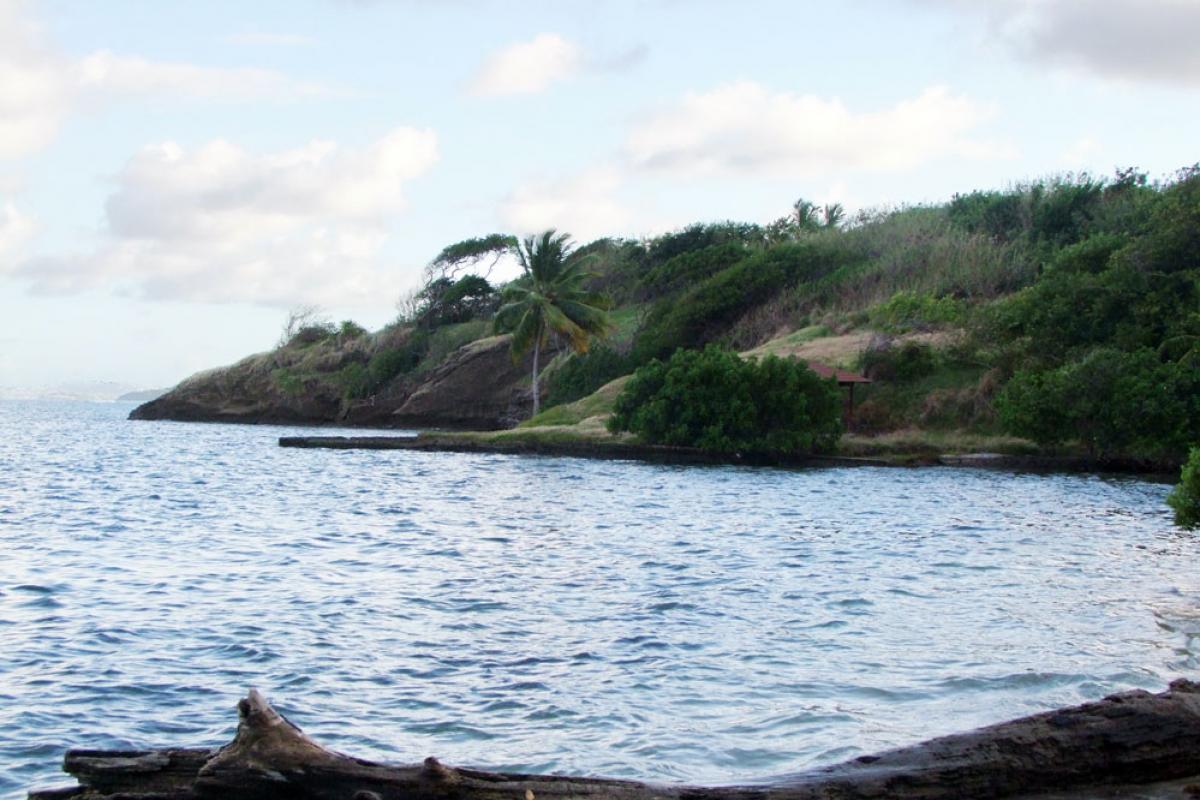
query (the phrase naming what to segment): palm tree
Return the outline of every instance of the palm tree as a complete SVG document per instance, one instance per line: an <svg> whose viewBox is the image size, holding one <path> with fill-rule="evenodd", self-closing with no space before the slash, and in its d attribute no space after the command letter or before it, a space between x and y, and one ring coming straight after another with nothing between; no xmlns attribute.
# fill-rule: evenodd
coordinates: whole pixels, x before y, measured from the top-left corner
<svg viewBox="0 0 1200 800"><path fill-rule="evenodd" d="M540 353L551 332L562 335L574 352L586 352L592 338L606 335L613 327L607 311L609 303L603 296L586 290L582 285L590 275L584 270L587 258L570 259L572 244L568 235L549 230L538 236L530 236L513 248L524 273L504 289L495 320L497 331L512 331L511 351L515 362L533 347L532 386L534 417L539 411L538 373Z"/></svg>

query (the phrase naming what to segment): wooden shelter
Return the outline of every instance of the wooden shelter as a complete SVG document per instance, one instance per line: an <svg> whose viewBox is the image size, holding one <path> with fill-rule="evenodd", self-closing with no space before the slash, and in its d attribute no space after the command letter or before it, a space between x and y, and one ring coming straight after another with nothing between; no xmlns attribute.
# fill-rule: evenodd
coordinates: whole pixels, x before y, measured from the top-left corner
<svg viewBox="0 0 1200 800"><path fill-rule="evenodd" d="M873 381L863 375L834 367L815 361L807 361L807 366L823 379L836 378L838 385L844 390L843 422L848 428L853 420L854 398L854 388L856 384L868 384Z"/></svg>

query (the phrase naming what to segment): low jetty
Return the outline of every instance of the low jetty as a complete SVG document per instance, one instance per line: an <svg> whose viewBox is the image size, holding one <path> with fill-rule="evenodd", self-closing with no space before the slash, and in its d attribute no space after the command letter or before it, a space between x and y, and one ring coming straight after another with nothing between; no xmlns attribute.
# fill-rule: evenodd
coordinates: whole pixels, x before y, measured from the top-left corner
<svg viewBox="0 0 1200 800"><path fill-rule="evenodd" d="M62 767L79 781L78 787L30 792L29 800L194 800L205 797L232 800L310 799L315 800L569 800L859 800L927 800L1019 798L1184 798L1200 796L1200 787L1189 782L1200 777L1200 684L1180 679L1159 695L1139 690L1115 694L1095 702L1028 717L771 780L719 787L653 784L588 777L502 773L444 765L432 756L417 765L391 766L342 755L322 747L276 711L255 689L238 704L239 726L233 742L221 748L120 751L70 750Z"/></svg>
<svg viewBox="0 0 1200 800"><path fill-rule="evenodd" d="M1133 460L1101 460L1078 456L1044 455L1022 455L994 453L938 454L929 452L897 453L884 456L838 456L718 453L692 448L640 444L634 441L573 435L545 435L536 429L500 432L427 432L405 436L309 436L281 437L278 442L281 447L350 450L394 450L548 456L637 461L680 465L713 464L800 468L819 467L916 467L939 466L1039 473L1106 473L1136 475L1151 480L1174 483L1178 478L1178 466Z"/></svg>
<svg viewBox="0 0 1200 800"><path fill-rule="evenodd" d="M504 437L488 434L486 438L468 433L422 433L416 436L315 436L281 437L278 442L281 447L356 450L399 450L435 452L484 453L557 456L613 460L630 460L676 464L740 464L762 466L808 467L813 466L886 466L890 463L879 459L800 455L794 456L715 453L693 448L646 445L626 441L593 439L581 437L551 437L515 435Z"/></svg>

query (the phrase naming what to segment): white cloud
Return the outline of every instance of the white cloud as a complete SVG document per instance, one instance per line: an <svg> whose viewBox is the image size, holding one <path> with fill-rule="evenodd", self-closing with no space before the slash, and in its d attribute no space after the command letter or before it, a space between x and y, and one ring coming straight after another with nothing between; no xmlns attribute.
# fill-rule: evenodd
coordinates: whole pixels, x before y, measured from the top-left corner
<svg viewBox="0 0 1200 800"><path fill-rule="evenodd" d="M15 159L37 151L51 141L69 112L82 101L102 105L123 97L153 95L171 98L197 98L220 102L281 101L336 92L335 88L321 84L296 81L277 71L251 68L229 68L158 62L100 51L76 61L64 57L43 40L38 29L24 13L25 3L0 0L0 159Z"/></svg>
<svg viewBox="0 0 1200 800"><path fill-rule="evenodd" d="M36 226L33 220L19 211L11 201L5 201L0 207L0 270L5 263L14 261L26 242L36 233Z"/></svg>
<svg viewBox="0 0 1200 800"><path fill-rule="evenodd" d="M473 79L470 89L473 94L487 96L536 93L544 90L554 83L573 77L584 64L583 51L578 45L555 33L543 33L528 41L514 44L494 54L486 60Z"/></svg>
<svg viewBox="0 0 1200 800"><path fill-rule="evenodd" d="M471 94L483 96L496 96L539 93L554 84L585 74L624 72L634 68L646 60L650 49L644 44L636 44L619 51L606 54L585 52L579 45L554 33L541 33L532 40L511 45L490 56L477 71L469 86Z"/></svg>
<svg viewBox="0 0 1200 800"><path fill-rule="evenodd" d="M1187 86L1200 85L1200 49L1196 45L1196 34L1200 29L1200 2L1191 0L996 0L986 3L963 0L920 0L985 16L991 34L1022 57L1120 81L1149 82Z"/></svg>
<svg viewBox="0 0 1200 800"><path fill-rule="evenodd" d="M565 179L530 182L517 187L500 205L500 216L504 224L520 234L536 233L551 228L570 233L578 241L585 242L601 236L610 235L628 226L630 215L614 196L621 184L621 177L614 169L603 167L587 171L580 175Z"/></svg>
<svg viewBox="0 0 1200 800"><path fill-rule="evenodd" d="M0 159L17 158L40 149L55 133L70 104L70 87L64 76L70 66L42 44L38 31L19 13L23 4L0 1Z"/></svg>
<svg viewBox="0 0 1200 800"><path fill-rule="evenodd" d="M818 175L851 170L893 171L910 169L930 160L945 157L986 158L1004 155L1003 147L969 137L970 132L991 115L990 109L937 86L882 111L859 112L847 108L839 99L771 91L756 82L745 81L724 85L707 92L689 94L673 108L650 117L632 131L625 144L628 157L637 167L697 174Z"/></svg>
<svg viewBox="0 0 1200 800"><path fill-rule="evenodd" d="M367 147L347 150L331 142L315 142L280 154L254 155L226 141L217 140L191 151L171 142L145 148L125 165L107 202L104 242L95 252L79 256L41 258L9 271L40 293L69 293L104 287L151 299L211 302L249 302L287 307L300 302L359 304L375 302L395 290L394 277L384 274L379 263L391 219L405 208L404 183L429 169L438 157L434 131L400 127Z"/></svg>
<svg viewBox="0 0 1200 800"><path fill-rule="evenodd" d="M280 100L331 93L331 89L323 84L298 82L276 71L252 68L214 68L182 63L155 62L136 57L124 57L102 50L87 56L77 66L77 85L81 90L97 92L110 96L154 94L234 101L267 99Z"/></svg>

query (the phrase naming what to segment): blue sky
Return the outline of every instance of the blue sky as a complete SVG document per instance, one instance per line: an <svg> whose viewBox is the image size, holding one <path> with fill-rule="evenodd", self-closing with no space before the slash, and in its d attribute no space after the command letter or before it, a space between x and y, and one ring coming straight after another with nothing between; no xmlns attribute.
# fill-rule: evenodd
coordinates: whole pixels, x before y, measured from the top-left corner
<svg viewBox="0 0 1200 800"><path fill-rule="evenodd" d="M397 299L419 282L422 266L447 243L494 231L524 233L555 226L582 241L604 234L645 236L704 219L770 221L801 197L858 208L945 200L955 193L1076 169L1109 175L1115 167L1137 166L1158 178L1199 159L1200 124L1200 3L1195 0L846 0L840 3L761 0L554 0L315 0L167 3L144 0L0 0L0 387L37 387L97 379L158 387L273 345L289 310L308 303L375 328L395 317Z"/></svg>

